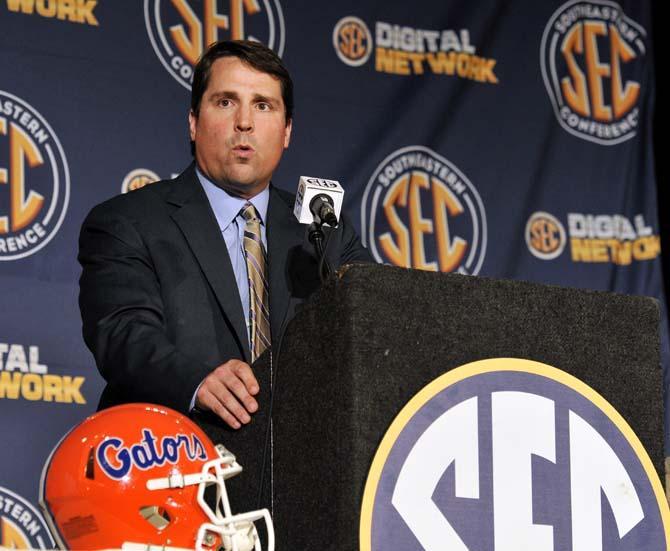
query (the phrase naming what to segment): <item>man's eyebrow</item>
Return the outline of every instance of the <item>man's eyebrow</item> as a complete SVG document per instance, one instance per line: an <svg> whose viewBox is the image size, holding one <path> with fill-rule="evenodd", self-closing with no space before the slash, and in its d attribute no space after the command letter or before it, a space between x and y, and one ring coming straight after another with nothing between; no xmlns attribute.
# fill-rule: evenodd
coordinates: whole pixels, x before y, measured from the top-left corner
<svg viewBox="0 0 670 551"><path fill-rule="evenodd" d="M279 99L271 96L267 96L262 94L254 94L253 100L256 102L262 102L269 103L274 105L278 105L279 103Z"/></svg>
<svg viewBox="0 0 670 551"><path fill-rule="evenodd" d="M235 92L231 91L220 91L214 92L208 97L212 101L216 101L220 99L232 99L236 100L239 99L239 95Z"/></svg>

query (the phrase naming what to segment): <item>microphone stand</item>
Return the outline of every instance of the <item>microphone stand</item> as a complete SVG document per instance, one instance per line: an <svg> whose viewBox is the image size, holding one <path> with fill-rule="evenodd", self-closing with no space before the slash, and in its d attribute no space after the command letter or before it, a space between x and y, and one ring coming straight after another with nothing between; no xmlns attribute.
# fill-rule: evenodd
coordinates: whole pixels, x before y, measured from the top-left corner
<svg viewBox="0 0 670 551"><path fill-rule="evenodd" d="M326 257L326 251L328 243L328 239L326 239L322 228L322 221L316 215L314 220L310 225L308 229L308 240L314 247L318 261L318 271L322 284L333 272L332 268Z"/></svg>

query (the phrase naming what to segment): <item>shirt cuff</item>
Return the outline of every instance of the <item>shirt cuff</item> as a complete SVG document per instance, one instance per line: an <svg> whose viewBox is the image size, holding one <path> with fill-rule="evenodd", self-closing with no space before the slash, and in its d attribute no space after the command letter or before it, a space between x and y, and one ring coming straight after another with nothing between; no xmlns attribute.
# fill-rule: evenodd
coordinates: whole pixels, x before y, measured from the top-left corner
<svg viewBox="0 0 670 551"><path fill-rule="evenodd" d="M200 388L204 382L204 379L198 386L195 391L190 402L189 407L189 413L193 412L196 408L196 400L197 394Z"/></svg>

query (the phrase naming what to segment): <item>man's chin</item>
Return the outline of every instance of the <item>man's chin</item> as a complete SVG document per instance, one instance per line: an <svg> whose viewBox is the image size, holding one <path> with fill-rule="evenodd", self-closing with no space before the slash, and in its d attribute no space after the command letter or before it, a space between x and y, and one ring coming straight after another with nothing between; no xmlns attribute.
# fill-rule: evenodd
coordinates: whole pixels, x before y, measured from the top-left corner
<svg viewBox="0 0 670 551"><path fill-rule="evenodd" d="M227 175L225 178L217 179L215 183L220 187L232 195L244 198L249 198L255 196L266 188L270 181L264 182L257 179L250 178L246 178L242 175Z"/></svg>

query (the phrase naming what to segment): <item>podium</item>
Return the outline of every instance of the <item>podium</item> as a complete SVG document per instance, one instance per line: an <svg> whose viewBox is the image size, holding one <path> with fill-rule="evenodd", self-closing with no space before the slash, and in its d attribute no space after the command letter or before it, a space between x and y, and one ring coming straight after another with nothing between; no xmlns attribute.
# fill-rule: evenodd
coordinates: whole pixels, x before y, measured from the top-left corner
<svg viewBox="0 0 670 551"><path fill-rule="evenodd" d="M357 265L344 268L298 313L287 328L278 359L274 393L274 517L278 549L354 551L359 548L359 523L361 502L372 459L388 427L405 404L433 379L463 364L489 358L524 358L551 365L576 377L598 392L626 419L646 449L659 476L663 471L663 414L662 375L659 362L659 309L654 299L520 282L415 271L379 265Z"/></svg>

